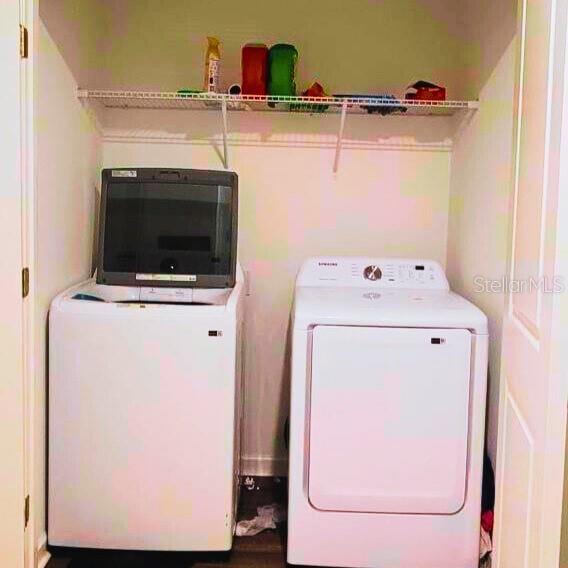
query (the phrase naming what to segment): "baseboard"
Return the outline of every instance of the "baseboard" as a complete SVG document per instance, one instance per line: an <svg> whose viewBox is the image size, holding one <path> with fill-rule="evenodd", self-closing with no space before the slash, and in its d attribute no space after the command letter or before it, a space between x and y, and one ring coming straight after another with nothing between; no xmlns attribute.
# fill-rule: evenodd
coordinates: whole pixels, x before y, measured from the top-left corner
<svg viewBox="0 0 568 568"><path fill-rule="evenodd" d="M241 475L246 476L288 476L288 462L287 458L267 456L243 456L241 459Z"/></svg>
<svg viewBox="0 0 568 568"><path fill-rule="evenodd" d="M47 535L45 531L38 540L36 551L36 568L45 568L50 560L51 556L47 549Z"/></svg>

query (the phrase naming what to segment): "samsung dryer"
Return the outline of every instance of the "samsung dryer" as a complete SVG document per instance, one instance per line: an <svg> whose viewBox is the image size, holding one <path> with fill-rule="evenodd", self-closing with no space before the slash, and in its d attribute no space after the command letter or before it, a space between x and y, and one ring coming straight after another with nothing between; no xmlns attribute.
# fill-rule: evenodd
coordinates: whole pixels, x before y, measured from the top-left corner
<svg viewBox="0 0 568 568"><path fill-rule="evenodd" d="M486 316L470 302L450 291L444 272L436 262L424 260L328 257L306 260L296 282L293 324L289 491L288 561L293 564L379 568L473 568L478 566L488 341Z"/></svg>

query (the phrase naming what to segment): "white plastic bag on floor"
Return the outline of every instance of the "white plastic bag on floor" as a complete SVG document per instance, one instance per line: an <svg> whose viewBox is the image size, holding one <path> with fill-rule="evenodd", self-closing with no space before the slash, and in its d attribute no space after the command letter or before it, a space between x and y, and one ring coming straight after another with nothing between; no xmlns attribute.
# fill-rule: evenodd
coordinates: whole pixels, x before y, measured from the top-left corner
<svg viewBox="0 0 568 568"><path fill-rule="evenodd" d="M286 520L286 510L279 504L274 503L272 504L257 508L257 516L251 520L243 520L238 522L235 531L236 536L253 536L267 529L276 529L276 523Z"/></svg>
<svg viewBox="0 0 568 568"><path fill-rule="evenodd" d="M492 544L491 537L488 532L486 532L481 526L480 543L480 559L488 559L492 550Z"/></svg>

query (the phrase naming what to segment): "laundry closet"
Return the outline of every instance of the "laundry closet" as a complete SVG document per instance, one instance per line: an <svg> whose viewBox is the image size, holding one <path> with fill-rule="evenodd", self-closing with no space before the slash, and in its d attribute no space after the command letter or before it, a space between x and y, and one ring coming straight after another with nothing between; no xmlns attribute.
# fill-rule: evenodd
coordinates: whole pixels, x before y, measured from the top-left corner
<svg viewBox="0 0 568 568"><path fill-rule="evenodd" d="M290 383L290 318L295 278L304 259L316 256L351 256L419 258L435 260L445 269L451 288L485 312L489 322L489 371L486 450L497 470L503 320L508 308L504 279L510 275L513 210L517 215L517 241L522 251L517 274L529 275L540 234L531 216L540 206L540 195L527 192L515 201L519 151L525 159L527 176L544 176L542 157L532 143L544 129L545 115L530 120L527 132L517 129L520 68L529 86L546 79L546 68L524 52L528 45L542 56L547 46L532 33L521 34L520 21L544 28L549 4L523 12L515 0L384 0L256 2L158 0L39 0L39 17L32 42L35 79L36 219L35 260L33 468L30 480L34 492L33 527L35 554L41 563L46 551L45 485L47 320L50 303L59 292L92 275L97 262L97 232L102 168L190 168L235 171L239 177L238 256L245 276L244 389L241 473L246 476L287 476L287 425ZM239 106L223 99L197 100L177 92L202 89L207 35L221 41L220 92L241 81L241 47L250 42L294 44L298 52L296 83L299 95L317 80L328 94L392 95L403 100L408 86L422 79L446 87L445 103L409 106L373 114L355 103L271 108L259 101ZM531 481L515 474L516 461L509 462L504 481L528 491ZM532 111L547 107L545 88L527 99ZM507 543L524 538L530 527L511 523ZM509 450L534 460L520 433ZM521 553L505 547L503 553L512 562ZM530 293L519 308L533 313ZM525 422L506 422L515 433ZM513 405L523 417L523 399ZM515 515L503 504L507 520Z"/></svg>

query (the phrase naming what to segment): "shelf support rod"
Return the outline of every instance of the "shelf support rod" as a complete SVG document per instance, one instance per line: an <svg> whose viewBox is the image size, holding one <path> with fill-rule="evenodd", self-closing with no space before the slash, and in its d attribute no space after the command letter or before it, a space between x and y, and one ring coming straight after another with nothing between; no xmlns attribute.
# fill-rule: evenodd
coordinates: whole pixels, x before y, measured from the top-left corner
<svg viewBox="0 0 568 568"><path fill-rule="evenodd" d="M341 108L340 126L337 140L336 145L335 155L333 167L333 174L337 173L339 164L340 155L342 144L346 119L347 109L347 103L348 102L344 101Z"/></svg>
<svg viewBox="0 0 568 568"><path fill-rule="evenodd" d="M228 126L227 105L227 101L222 99L221 111L222 109L223 133L223 137L224 159L224 165L225 169L229 169L228 146Z"/></svg>

